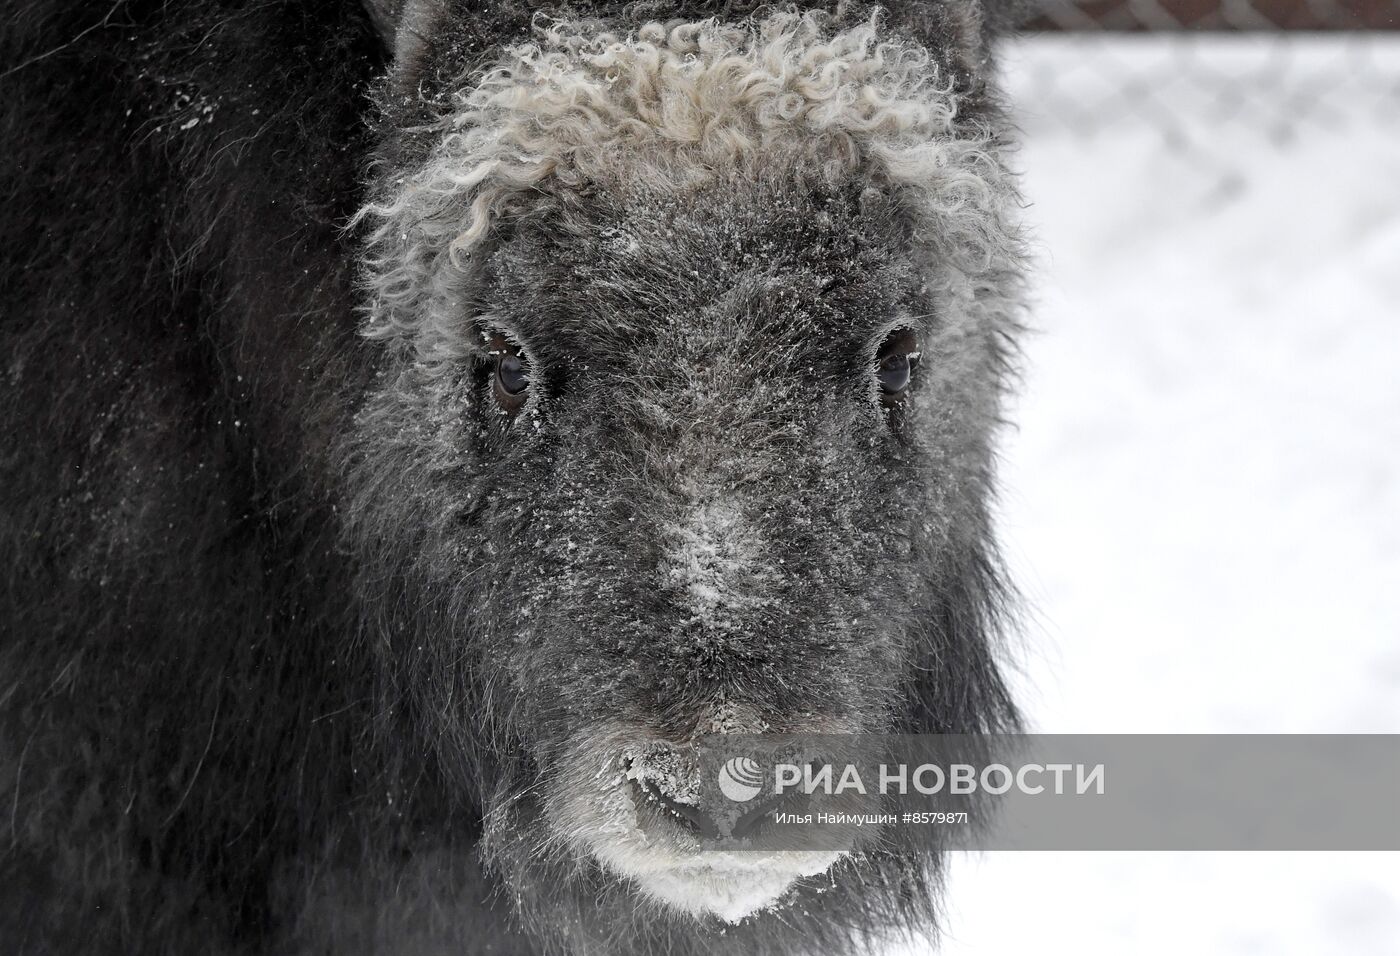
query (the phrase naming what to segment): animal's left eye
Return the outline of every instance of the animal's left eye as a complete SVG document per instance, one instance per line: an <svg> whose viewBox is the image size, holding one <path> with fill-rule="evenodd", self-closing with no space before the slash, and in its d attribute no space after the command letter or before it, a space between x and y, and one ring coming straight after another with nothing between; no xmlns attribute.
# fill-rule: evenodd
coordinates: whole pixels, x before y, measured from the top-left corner
<svg viewBox="0 0 1400 956"><path fill-rule="evenodd" d="M882 401L888 406L899 402L908 388L919 358L917 340L912 330L898 330L888 336L877 352L876 378L880 387Z"/></svg>
<svg viewBox="0 0 1400 956"><path fill-rule="evenodd" d="M494 360L492 375L492 395L503 410L512 414L520 409L525 403L530 382L529 365L518 347L510 343L502 335L498 335L490 342L489 353Z"/></svg>

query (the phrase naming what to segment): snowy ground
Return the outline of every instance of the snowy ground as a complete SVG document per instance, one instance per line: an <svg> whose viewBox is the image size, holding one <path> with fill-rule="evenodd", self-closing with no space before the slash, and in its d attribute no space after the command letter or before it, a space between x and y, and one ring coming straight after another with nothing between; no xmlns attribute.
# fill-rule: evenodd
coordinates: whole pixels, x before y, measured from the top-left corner
<svg viewBox="0 0 1400 956"><path fill-rule="evenodd" d="M1021 160L1042 269L1024 393L1005 447L1003 537L1037 617L1027 630L1022 685L1036 729L1052 732L1400 732L1400 38L1212 39L1040 38L1011 50L1009 77L1027 137ZM1400 955L1400 854L991 853L957 860L950 895L950 954L1290 954Z"/></svg>

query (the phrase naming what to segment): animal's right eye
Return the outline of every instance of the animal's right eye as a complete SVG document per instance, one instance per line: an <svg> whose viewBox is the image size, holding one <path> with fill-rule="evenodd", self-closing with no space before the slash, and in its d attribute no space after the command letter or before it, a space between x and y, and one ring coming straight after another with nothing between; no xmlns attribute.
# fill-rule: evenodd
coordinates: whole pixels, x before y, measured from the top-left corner
<svg viewBox="0 0 1400 956"><path fill-rule="evenodd" d="M515 354L507 354L500 357L497 362L497 374L499 383L506 393L513 396L522 393L528 386L528 378L525 372L524 364L519 356Z"/></svg>
<svg viewBox="0 0 1400 956"><path fill-rule="evenodd" d="M877 376L883 393L889 395L896 395L903 392L908 386L911 375L911 362L909 353L899 352L885 356L880 362L877 372Z"/></svg>
<svg viewBox="0 0 1400 956"><path fill-rule="evenodd" d="M523 406L528 396L530 379L528 363L518 347L510 343L500 334L491 339L489 353L495 362L492 372L492 394L497 403L507 412L513 414Z"/></svg>
<svg viewBox="0 0 1400 956"><path fill-rule="evenodd" d="M887 407L893 407L904 400L920 356L917 338L912 330L902 329L891 333L877 351L875 375L880 391L881 402Z"/></svg>

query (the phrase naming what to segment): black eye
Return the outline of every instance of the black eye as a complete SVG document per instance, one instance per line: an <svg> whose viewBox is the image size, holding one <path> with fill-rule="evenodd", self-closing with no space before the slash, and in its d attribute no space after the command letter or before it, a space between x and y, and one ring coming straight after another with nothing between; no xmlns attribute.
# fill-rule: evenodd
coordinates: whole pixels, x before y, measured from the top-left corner
<svg viewBox="0 0 1400 956"><path fill-rule="evenodd" d="M917 341L912 330L899 330L889 335L876 354L876 378L881 390L881 400L887 405L893 405L901 400L910 383L913 371L919 357Z"/></svg>
<svg viewBox="0 0 1400 956"><path fill-rule="evenodd" d="M882 391L887 394L896 394L905 390L909 383L911 375L911 363L909 354L901 352L886 356L880 362L877 375Z"/></svg>
<svg viewBox="0 0 1400 956"><path fill-rule="evenodd" d="M507 412L512 414L519 410L525 403L530 382L529 367L518 347L510 343L502 335L498 335L490 342L489 353L494 360L491 390L498 405Z"/></svg>
<svg viewBox="0 0 1400 956"><path fill-rule="evenodd" d="M507 394L517 395L523 392L528 386L528 378L524 364L518 354L506 354L498 358L497 367L497 374L502 388Z"/></svg>

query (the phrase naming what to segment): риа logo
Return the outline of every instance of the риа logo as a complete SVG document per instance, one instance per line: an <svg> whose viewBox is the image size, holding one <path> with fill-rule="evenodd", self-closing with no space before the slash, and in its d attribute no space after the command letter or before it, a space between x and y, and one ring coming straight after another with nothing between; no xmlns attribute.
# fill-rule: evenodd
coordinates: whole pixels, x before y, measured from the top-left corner
<svg viewBox="0 0 1400 956"><path fill-rule="evenodd" d="M763 777L761 768L757 762L748 757L736 757L729 760L721 766L718 775L718 785L725 797L735 802L746 802L758 796L762 790Z"/></svg>

